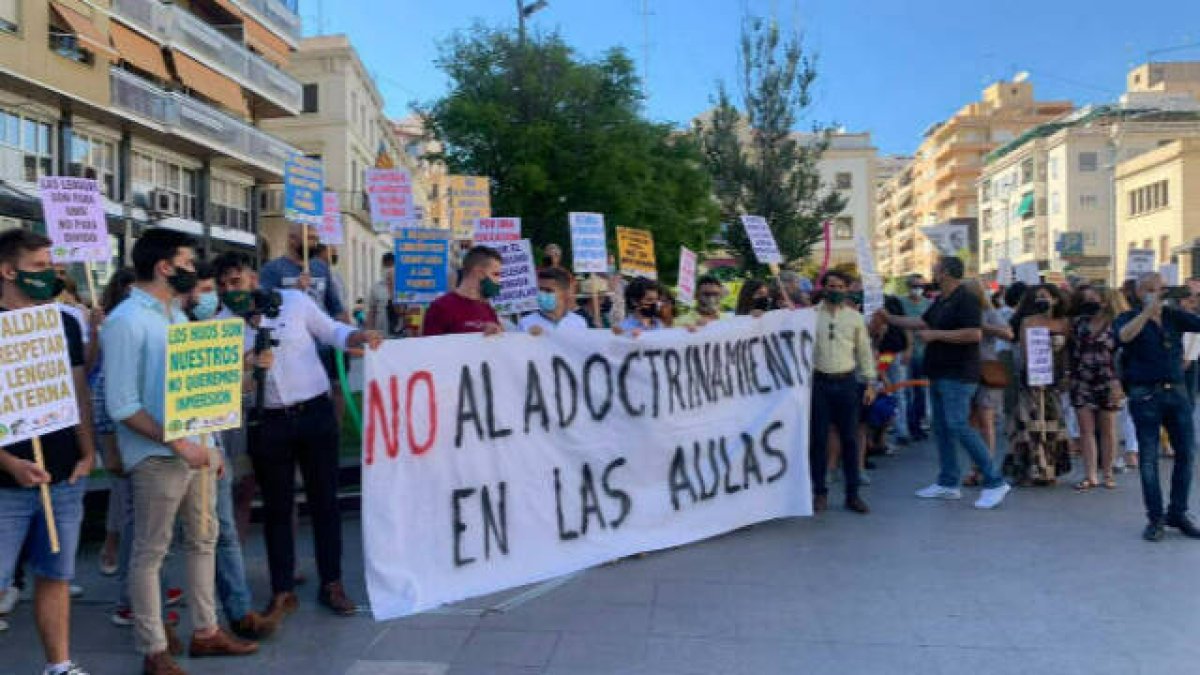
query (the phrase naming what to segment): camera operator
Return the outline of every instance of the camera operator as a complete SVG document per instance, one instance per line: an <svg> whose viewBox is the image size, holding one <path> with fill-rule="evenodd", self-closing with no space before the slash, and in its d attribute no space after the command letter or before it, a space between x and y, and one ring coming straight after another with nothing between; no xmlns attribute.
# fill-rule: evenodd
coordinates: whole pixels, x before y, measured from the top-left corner
<svg viewBox="0 0 1200 675"><path fill-rule="evenodd" d="M257 286L257 277L244 258L228 253L213 261L223 304L248 322L247 345L257 345L254 364L263 378L248 449L264 502L264 526L273 597L266 612L267 620L277 625L299 605L294 590L295 552L293 518L296 465L301 470L311 512L320 585L318 601L339 616L353 615L357 606L346 597L341 574L342 533L337 494L339 435L330 394L330 386L318 359L317 343L340 349L349 349L366 344L376 348L383 337L376 331L359 330L330 318L302 291L283 289L277 295L253 291ZM272 339L264 345L257 334L269 329Z"/></svg>

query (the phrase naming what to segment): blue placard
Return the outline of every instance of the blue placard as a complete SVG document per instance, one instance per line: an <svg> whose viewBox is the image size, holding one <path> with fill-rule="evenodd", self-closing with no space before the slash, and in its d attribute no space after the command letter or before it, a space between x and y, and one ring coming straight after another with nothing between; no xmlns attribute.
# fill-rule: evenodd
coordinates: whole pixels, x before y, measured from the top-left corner
<svg viewBox="0 0 1200 675"><path fill-rule="evenodd" d="M394 243L395 265L394 271L395 283L394 291L396 302L410 304L427 304L449 291L451 251L450 245L451 231L413 228L398 229Z"/></svg>
<svg viewBox="0 0 1200 675"><path fill-rule="evenodd" d="M323 201L324 183L323 166L321 160L297 155L286 161L284 179L284 202L285 218L290 221L309 224L315 226L319 225L323 215Z"/></svg>

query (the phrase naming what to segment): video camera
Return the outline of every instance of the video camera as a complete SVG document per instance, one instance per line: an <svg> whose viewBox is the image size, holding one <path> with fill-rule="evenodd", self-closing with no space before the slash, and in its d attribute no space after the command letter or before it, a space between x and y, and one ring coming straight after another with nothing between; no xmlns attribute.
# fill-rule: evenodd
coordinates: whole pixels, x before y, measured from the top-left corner
<svg viewBox="0 0 1200 675"><path fill-rule="evenodd" d="M278 317L282 303L282 297L278 291L271 291L256 289L251 292L251 300L250 307L238 315L245 320L249 320L263 316L274 319Z"/></svg>

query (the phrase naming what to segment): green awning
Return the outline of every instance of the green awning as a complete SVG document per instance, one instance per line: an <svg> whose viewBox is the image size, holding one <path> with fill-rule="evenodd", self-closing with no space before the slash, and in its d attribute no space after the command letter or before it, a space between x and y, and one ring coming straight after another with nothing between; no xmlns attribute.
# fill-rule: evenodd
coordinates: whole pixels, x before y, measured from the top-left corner
<svg viewBox="0 0 1200 675"><path fill-rule="evenodd" d="M1031 192L1025 194L1022 199L1016 210L1016 216L1024 218L1034 215L1034 194Z"/></svg>

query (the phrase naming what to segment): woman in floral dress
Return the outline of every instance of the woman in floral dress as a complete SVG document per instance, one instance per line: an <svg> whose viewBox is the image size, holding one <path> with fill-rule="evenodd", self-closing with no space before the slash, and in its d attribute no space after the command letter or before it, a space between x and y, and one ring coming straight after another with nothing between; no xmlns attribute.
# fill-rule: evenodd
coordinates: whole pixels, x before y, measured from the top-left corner
<svg viewBox="0 0 1200 675"><path fill-rule="evenodd" d="M1115 362L1118 343L1112 322L1125 308L1119 294L1112 290L1102 292L1092 287L1082 287L1077 293L1077 315L1073 322L1070 348L1072 375L1070 386L1071 402L1076 411L1081 435L1081 450L1085 471L1085 478L1075 485L1075 489L1082 492L1102 485L1110 490L1116 487L1112 466L1116 443L1116 420L1124 396L1116 371ZM1095 439L1099 430L1099 448ZM1101 484L1098 471L1104 475Z"/></svg>

